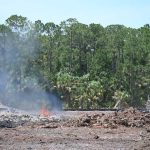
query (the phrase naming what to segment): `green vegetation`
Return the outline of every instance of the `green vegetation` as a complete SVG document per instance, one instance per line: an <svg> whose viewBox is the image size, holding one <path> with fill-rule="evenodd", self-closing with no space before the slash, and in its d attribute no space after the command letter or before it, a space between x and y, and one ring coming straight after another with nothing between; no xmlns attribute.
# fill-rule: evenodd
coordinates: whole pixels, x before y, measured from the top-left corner
<svg viewBox="0 0 150 150"><path fill-rule="evenodd" d="M128 28L122 25L111 25L104 27L99 24L95 24L93 23L89 25L83 24L72 18L62 22L58 25L54 24L53 22L43 23L39 20L32 23L25 17L13 15L7 19L5 24L0 24L0 73L5 72L7 73L10 83L9 87L4 87L10 90L22 91L28 88L29 84L34 87L38 86L47 91L52 91L58 93L62 101L64 101L65 108L82 108L86 109L95 108L113 107L118 99L128 102L127 103L131 106L142 107L146 102L148 94L150 94L150 27L149 23L138 29Z"/></svg>

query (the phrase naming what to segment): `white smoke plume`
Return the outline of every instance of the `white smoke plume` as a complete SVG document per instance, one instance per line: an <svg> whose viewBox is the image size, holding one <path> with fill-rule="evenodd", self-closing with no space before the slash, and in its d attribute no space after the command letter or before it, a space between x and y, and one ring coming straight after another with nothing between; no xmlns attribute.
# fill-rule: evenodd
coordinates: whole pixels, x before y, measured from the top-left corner
<svg viewBox="0 0 150 150"><path fill-rule="evenodd" d="M61 109L61 103L58 97L50 92L45 91L39 84L37 79L41 77L37 75L35 77L34 74L30 76L25 75L24 70L26 69L26 65L29 63L28 60L31 59L36 56L37 52L38 42L32 37L31 36L23 38L20 39L15 36L17 35L9 34L11 35L7 34L5 36L1 36L0 39L0 102L6 105L11 107L25 110L38 111L40 111L39 110L43 104L46 105L49 110L57 110Z"/></svg>

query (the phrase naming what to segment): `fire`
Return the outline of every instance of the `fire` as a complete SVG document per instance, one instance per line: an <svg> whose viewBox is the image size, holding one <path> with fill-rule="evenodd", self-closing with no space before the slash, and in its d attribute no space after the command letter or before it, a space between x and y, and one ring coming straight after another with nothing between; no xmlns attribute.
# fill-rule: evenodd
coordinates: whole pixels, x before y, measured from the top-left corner
<svg viewBox="0 0 150 150"><path fill-rule="evenodd" d="M44 104L41 108L40 113L41 116L45 117L49 117L50 114L48 110Z"/></svg>

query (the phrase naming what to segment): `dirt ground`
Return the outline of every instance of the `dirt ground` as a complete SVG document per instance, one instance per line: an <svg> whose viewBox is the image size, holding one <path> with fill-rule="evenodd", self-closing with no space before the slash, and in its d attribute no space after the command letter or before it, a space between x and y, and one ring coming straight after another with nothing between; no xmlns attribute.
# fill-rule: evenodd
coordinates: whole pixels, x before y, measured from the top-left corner
<svg viewBox="0 0 150 150"><path fill-rule="evenodd" d="M56 117L52 119L54 117L46 118L39 118L32 122L29 116L20 116L11 114L3 113L0 117L1 121L0 136L0 150L80 150L78 149L85 150L150 150L150 113L142 113L132 108L121 112L80 112L82 111L72 112L70 111L56 114L52 114ZM28 120L27 124L22 124L17 118L25 119L24 117ZM18 120L15 124L13 122Z"/></svg>
<svg viewBox="0 0 150 150"><path fill-rule="evenodd" d="M0 150L67 150L80 150L78 149L85 150L149 150L150 148L150 133L144 128L134 128L120 127L116 129L103 128L99 127L69 127L47 128L40 128L42 127L33 128L30 126L25 126L23 127L19 126L21 127L11 128L1 128L0 131Z"/></svg>

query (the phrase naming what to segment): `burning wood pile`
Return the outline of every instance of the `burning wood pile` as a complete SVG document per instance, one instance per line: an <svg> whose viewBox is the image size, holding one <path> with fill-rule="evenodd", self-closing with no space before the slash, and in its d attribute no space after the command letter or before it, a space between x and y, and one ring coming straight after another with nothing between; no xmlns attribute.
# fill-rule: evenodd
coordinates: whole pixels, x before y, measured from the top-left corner
<svg viewBox="0 0 150 150"><path fill-rule="evenodd" d="M43 106L40 112L40 115L32 115L20 113L6 112L7 111L0 112L0 128L13 128L19 126L24 126L26 125L34 128L38 127L43 128L51 128L64 127L62 126L68 127L72 126L81 127L86 126L90 127L111 128L117 128L118 126L135 127L143 127L149 125L150 125L150 113L145 113L141 112L136 109L132 108L127 109L121 112L93 112L82 112L78 112L78 116L76 112L67 112L69 114L69 113L73 115L67 115L66 116L66 112L61 112L51 114L48 110L44 107Z"/></svg>

